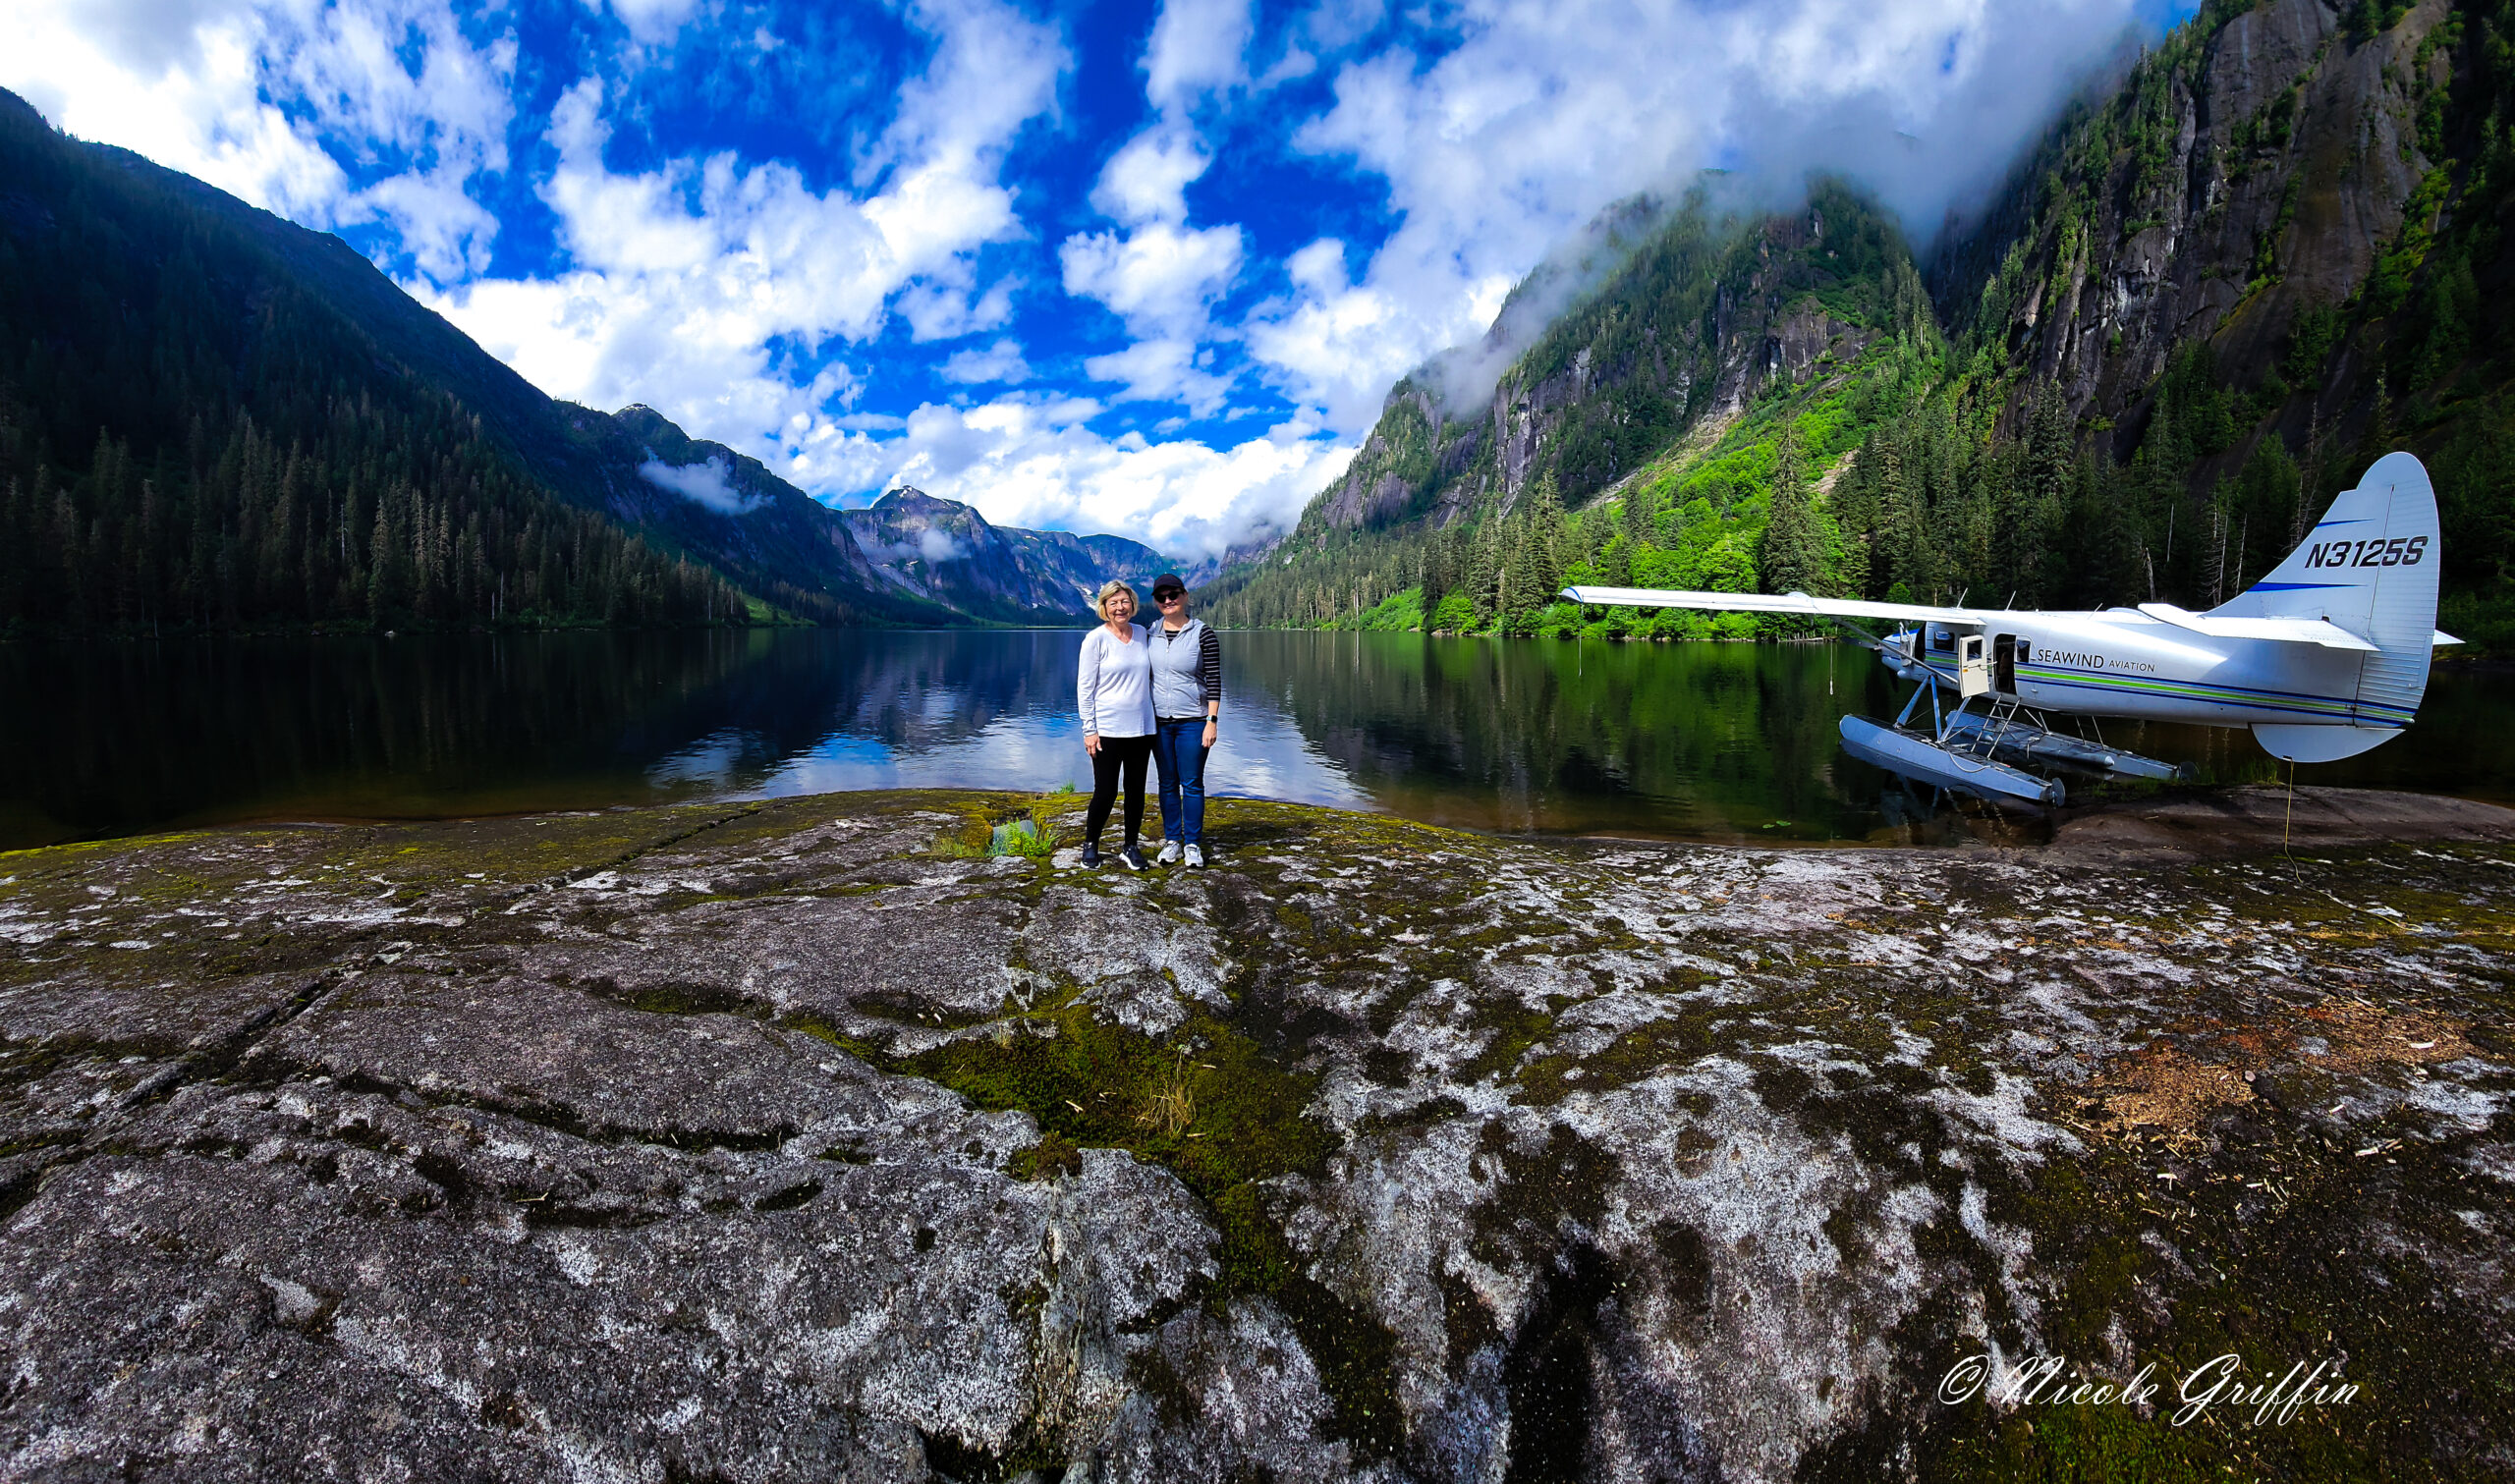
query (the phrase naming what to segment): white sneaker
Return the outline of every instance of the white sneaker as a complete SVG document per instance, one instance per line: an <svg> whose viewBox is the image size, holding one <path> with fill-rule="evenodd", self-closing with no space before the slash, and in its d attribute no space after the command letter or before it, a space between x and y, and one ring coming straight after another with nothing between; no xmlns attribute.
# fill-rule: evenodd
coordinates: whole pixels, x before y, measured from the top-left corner
<svg viewBox="0 0 2515 1484"><path fill-rule="evenodd" d="M1182 848L1177 841L1166 841L1156 859L1156 863L1165 867L1177 864L1181 857Z"/></svg>
<svg viewBox="0 0 2515 1484"><path fill-rule="evenodd" d="M1190 845L1185 848L1185 858L1187 866L1191 868L1202 868L1205 864L1203 852L1201 845Z"/></svg>

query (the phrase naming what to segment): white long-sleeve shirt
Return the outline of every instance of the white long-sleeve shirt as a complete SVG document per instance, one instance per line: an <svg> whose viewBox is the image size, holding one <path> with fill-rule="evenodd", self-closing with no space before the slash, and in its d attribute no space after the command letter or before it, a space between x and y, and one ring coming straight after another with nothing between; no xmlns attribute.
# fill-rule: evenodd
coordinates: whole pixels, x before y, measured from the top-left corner
<svg viewBox="0 0 2515 1484"><path fill-rule="evenodd" d="M1151 735L1155 731L1152 695L1152 662L1145 631L1134 628L1131 641L1121 642L1104 624L1094 628L1083 640L1078 669L1078 705L1086 732L1105 737L1139 737Z"/></svg>

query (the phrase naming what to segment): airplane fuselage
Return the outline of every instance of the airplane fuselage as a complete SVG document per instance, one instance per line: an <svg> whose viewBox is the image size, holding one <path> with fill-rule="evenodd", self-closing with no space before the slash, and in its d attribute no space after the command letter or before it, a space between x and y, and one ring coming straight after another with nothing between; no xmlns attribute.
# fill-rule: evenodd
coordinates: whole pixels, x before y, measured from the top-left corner
<svg viewBox="0 0 2515 1484"><path fill-rule="evenodd" d="M2133 611L2087 613L2013 612L1981 615L1980 625L1927 621L1891 634L1882 657L1891 670L1918 681L1926 671L1951 689L1959 685L1958 645L1962 637L1979 632L1994 696L2012 696L2024 705L2055 712L2233 727L2325 722L2395 730L2409 725L2413 710L2359 698L2366 654L2298 643L2268 643L2202 634Z"/></svg>

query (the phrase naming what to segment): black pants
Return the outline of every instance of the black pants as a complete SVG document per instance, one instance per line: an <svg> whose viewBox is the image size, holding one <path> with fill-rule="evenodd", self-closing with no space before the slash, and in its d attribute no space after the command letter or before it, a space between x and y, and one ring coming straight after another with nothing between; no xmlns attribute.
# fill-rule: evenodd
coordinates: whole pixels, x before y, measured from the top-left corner
<svg viewBox="0 0 2515 1484"><path fill-rule="evenodd" d="M1137 843L1144 813L1146 773L1154 740L1150 735L1139 737L1101 736L1097 752L1092 754L1094 789L1087 813L1087 841L1096 846L1107 821L1123 769L1125 790L1124 824L1126 845L1133 846Z"/></svg>

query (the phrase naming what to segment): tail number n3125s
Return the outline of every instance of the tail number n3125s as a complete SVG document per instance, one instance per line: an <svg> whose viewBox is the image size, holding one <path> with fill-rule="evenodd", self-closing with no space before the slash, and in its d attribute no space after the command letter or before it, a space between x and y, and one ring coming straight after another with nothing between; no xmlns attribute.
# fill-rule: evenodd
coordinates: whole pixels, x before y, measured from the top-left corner
<svg viewBox="0 0 2515 1484"><path fill-rule="evenodd" d="M2344 540L2315 545L2308 549L2305 566L2309 568L2384 568L2419 565L2424 559L2430 537L2423 535L2407 538L2376 539L2354 542Z"/></svg>

